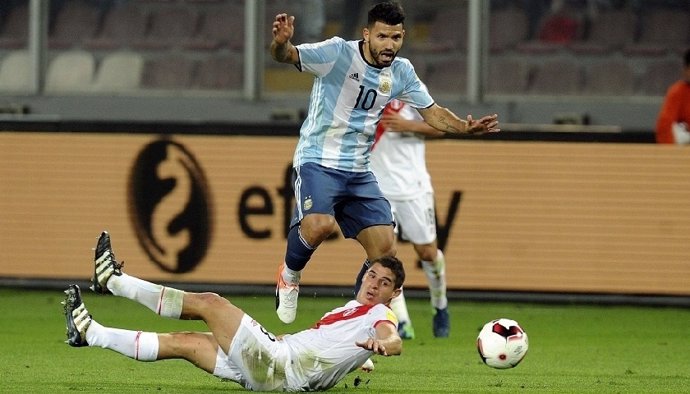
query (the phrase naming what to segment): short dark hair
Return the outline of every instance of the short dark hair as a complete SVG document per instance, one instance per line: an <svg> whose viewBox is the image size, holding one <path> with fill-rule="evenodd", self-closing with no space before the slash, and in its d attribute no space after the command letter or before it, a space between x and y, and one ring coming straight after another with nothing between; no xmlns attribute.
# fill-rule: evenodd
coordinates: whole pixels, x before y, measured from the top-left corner
<svg viewBox="0 0 690 394"><path fill-rule="evenodd" d="M684 56L684 66L686 67L690 67L690 48L689 48L685 51Z"/></svg>
<svg viewBox="0 0 690 394"><path fill-rule="evenodd" d="M394 284L396 289L401 288L405 280L405 272L403 264L400 260L395 257L391 256L384 256L379 258L372 261L370 266L377 263L386 268L391 270L395 276Z"/></svg>
<svg viewBox="0 0 690 394"><path fill-rule="evenodd" d="M401 5L396 2L387 1L377 4L371 8L368 14L368 26L371 27L377 22L382 22L388 25L395 25L404 23L405 17L405 13Z"/></svg>

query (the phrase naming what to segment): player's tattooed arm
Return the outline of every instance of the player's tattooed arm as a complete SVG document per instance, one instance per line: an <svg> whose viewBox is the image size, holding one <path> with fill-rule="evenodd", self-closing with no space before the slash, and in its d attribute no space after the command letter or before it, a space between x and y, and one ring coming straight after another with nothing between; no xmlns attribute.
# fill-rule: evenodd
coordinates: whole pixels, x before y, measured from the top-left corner
<svg viewBox="0 0 690 394"><path fill-rule="evenodd" d="M298 61L298 54L296 49L289 41L284 44L276 44L275 41L271 44L271 54L273 59L279 62L284 63L296 64Z"/></svg>
<svg viewBox="0 0 690 394"><path fill-rule="evenodd" d="M478 120L474 120L470 114L466 119L461 119L448 109L434 104L431 107L418 110L426 122L430 125L442 131L450 133L482 134L488 132L496 132L501 130L498 127L498 117L496 114L485 116Z"/></svg>
<svg viewBox="0 0 690 394"><path fill-rule="evenodd" d="M385 111L380 121L387 132L413 132L421 136L428 137L439 137L444 135L445 133L431 126L424 121L413 119L408 119L402 116L399 112L391 111Z"/></svg>
<svg viewBox="0 0 690 394"><path fill-rule="evenodd" d="M279 62L293 64L297 64L299 60L298 51L290 41L294 34L294 16L289 16L286 14L277 14L272 28L273 40L270 49L271 55L273 59Z"/></svg>
<svg viewBox="0 0 690 394"><path fill-rule="evenodd" d="M461 133L466 131L467 127L467 123L460 119L456 120L460 121L463 125L462 131L458 128L448 120L445 116L442 115L438 117L438 124L442 125L441 129L447 132L457 133ZM457 122L453 123L457 124Z"/></svg>

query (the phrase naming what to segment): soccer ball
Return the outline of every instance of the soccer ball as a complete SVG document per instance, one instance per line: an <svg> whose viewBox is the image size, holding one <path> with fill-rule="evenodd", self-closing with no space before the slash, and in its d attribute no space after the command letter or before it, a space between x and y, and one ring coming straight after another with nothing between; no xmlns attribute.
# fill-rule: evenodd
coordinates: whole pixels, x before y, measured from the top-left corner
<svg viewBox="0 0 690 394"><path fill-rule="evenodd" d="M480 356L485 364L491 367L499 369L513 368L520 363L526 354L528 347L528 337L526 333L515 320L504 318L500 318L491 321L485 324L477 337L477 348Z"/></svg>

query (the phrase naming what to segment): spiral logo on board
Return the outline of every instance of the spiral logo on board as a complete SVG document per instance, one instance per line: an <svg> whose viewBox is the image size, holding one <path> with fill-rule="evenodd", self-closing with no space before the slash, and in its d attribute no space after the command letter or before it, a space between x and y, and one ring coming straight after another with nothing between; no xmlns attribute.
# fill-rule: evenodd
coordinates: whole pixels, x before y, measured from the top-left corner
<svg viewBox="0 0 690 394"><path fill-rule="evenodd" d="M179 273L191 272L199 265L209 248L212 228L212 215L210 195L206 178L202 169L192 154L180 143L167 139L161 139L145 146L137 156L131 172L128 195L131 219L139 242L151 260L166 272Z"/></svg>

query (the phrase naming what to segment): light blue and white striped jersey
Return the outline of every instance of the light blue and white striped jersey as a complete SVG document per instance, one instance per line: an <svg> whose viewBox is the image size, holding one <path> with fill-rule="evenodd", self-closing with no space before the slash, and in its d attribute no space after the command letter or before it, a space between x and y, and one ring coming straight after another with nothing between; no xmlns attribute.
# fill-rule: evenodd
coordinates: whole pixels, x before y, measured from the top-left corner
<svg viewBox="0 0 690 394"><path fill-rule="evenodd" d="M361 49L361 41L346 41L339 37L334 37L323 42L298 45L300 70L314 74L315 78L311 93L308 115L300 130L300 137L292 163L296 167L308 162L313 162L326 167L355 172L369 171L369 157L379 119L386 104L396 98L416 108L427 108L434 103L426 87L417 76L411 63L405 58L396 57L389 67L380 68L367 64Z"/></svg>

